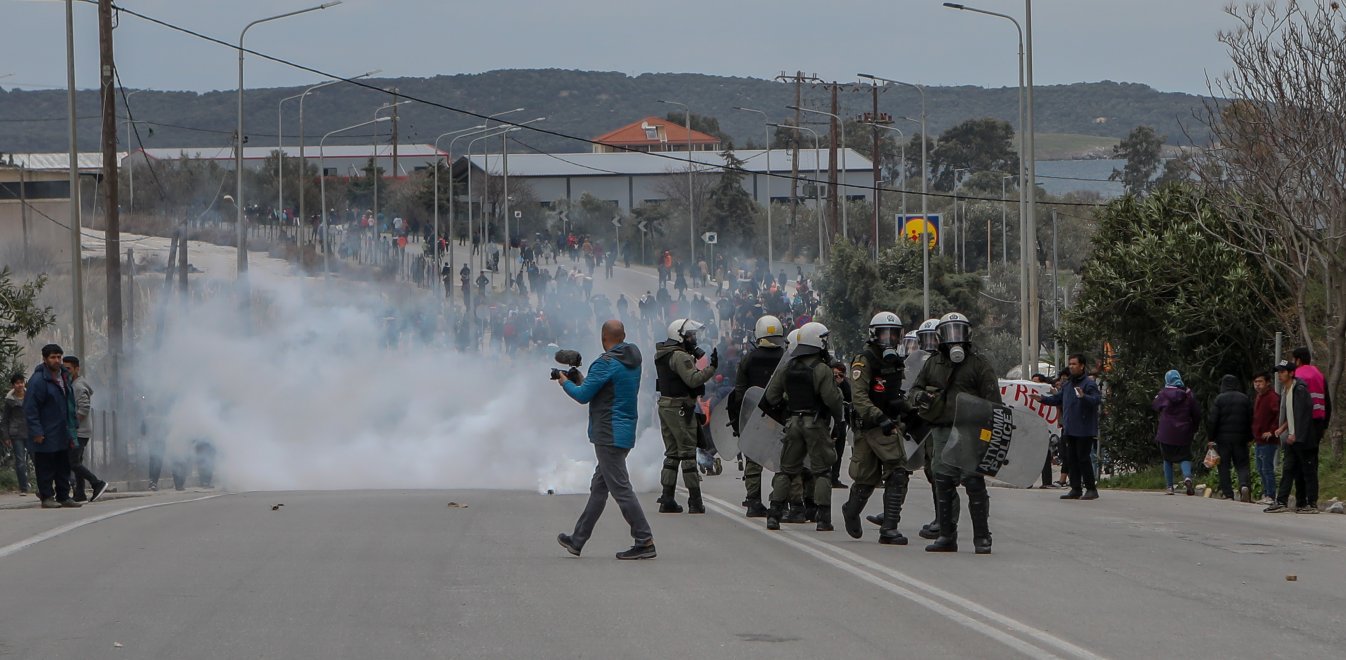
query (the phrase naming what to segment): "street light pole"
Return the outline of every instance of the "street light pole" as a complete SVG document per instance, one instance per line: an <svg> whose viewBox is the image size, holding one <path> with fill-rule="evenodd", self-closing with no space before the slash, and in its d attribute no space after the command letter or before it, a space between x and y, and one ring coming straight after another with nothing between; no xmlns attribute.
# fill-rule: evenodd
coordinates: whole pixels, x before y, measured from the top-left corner
<svg viewBox="0 0 1346 660"><path fill-rule="evenodd" d="M246 304L248 294L246 279L248 267L246 247L246 232L244 222L243 171L243 149L244 133L243 110L244 88L244 39L249 29L256 25L314 11L325 9L341 4L343 0L332 0L322 4L253 21L247 24L240 33L238 45L237 125L235 139L235 170L236 188L235 193L237 248L237 276L240 286L240 291Z"/></svg>
<svg viewBox="0 0 1346 660"><path fill-rule="evenodd" d="M299 185L298 224L301 225L307 221L305 205L306 179L306 161L305 142L306 136L304 126L304 101L308 95L319 88L341 81L330 81L307 88L299 97L299 157L301 164L301 174ZM351 78L351 80L369 77L380 73L382 69L376 69ZM323 206L319 212L325 216L328 210ZM321 171L320 177L324 175Z"/></svg>
<svg viewBox="0 0 1346 660"><path fill-rule="evenodd" d="M81 206L79 186L79 167L78 163L74 63L74 41L73 0L66 0L66 21L67 95L69 150L68 158L69 214L69 223L71 258L72 314L74 340L76 354L87 357L85 349L85 319L83 285L81 231Z"/></svg>
<svg viewBox="0 0 1346 660"><path fill-rule="evenodd" d="M961 242L965 232L963 224L965 220L965 215L959 215L959 199L958 190L961 184L961 173L971 172L969 168L954 168L954 188L953 192L954 208L954 261L959 267L961 273L965 264L965 244Z"/></svg>
<svg viewBox="0 0 1346 660"><path fill-rule="evenodd" d="M769 119L766 113L761 110L737 106L733 109L760 114L763 118L766 141L766 199L767 223L768 271L771 270L774 259L772 230L772 214L771 181L773 177L771 167L771 136L769 128Z"/></svg>
<svg viewBox="0 0 1346 660"><path fill-rule="evenodd" d="M879 77L871 74L859 73L859 77L871 80L913 88L919 93L921 101L921 113L919 123L921 127L922 147L922 194L923 262L923 312L926 319L930 319L929 290L929 238L928 193L928 181L929 175L928 156L927 112L925 86ZM910 118L902 117L908 121L917 121Z"/></svg>
<svg viewBox="0 0 1346 660"><path fill-rule="evenodd" d="M1007 214L1006 199L1007 199L1005 182L1009 179L1014 178L1014 175L1002 175L1002 264L1007 266L1008 262L1007 227Z"/></svg>
<svg viewBox="0 0 1346 660"><path fill-rule="evenodd" d="M824 239L825 234L823 230L822 215L822 202L820 193L821 173L820 163L821 157L819 136L817 132L807 127L772 123L767 126L787 129L808 131L813 137L815 148L815 180L814 184L815 194L815 218L818 226L819 248L817 257L819 265L823 265Z"/></svg>
<svg viewBox="0 0 1346 660"><path fill-rule="evenodd" d="M688 201L689 219L689 267L695 267L695 242L696 238L695 227L694 200L693 167L692 150L691 115L689 106L684 103L668 100L659 100L660 103L681 106L684 110L685 126L687 133L688 177L688 187L689 197Z"/></svg>
<svg viewBox="0 0 1346 660"><path fill-rule="evenodd" d="M904 220L907 213L906 201L905 158L905 134L901 129L891 126L874 122L863 122L875 128L890 130L897 133L899 137L900 158L902 179L901 190L901 213ZM895 225L895 242L900 241L901 229ZM876 234L875 238L876 246L878 241L876 227Z"/></svg>
<svg viewBox="0 0 1346 660"><path fill-rule="evenodd" d="M372 155L373 165L371 174L373 175L373 217L372 221L374 238L376 243L379 236L380 231L378 211L378 189L382 178L379 173L377 142L373 146L373 153ZM411 99L390 104L386 103L375 110L373 115L376 120L379 116L379 113L385 110L390 110L404 104L412 103ZM393 176L396 177L396 172L393 172Z"/></svg>
<svg viewBox="0 0 1346 660"><path fill-rule="evenodd" d="M1034 144L1031 10L1031 0L1025 0L1026 34L1027 48L1025 52L1025 30L1015 18L1006 14L979 9L962 4L946 2L944 7L1006 19L1014 24L1019 35L1020 139L1020 249L1021 360L1025 377L1036 371L1037 331L1037 282L1035 192L1035 148Z"/></svg>
<svg viewBox="0 0 1346 660"><path fill-rule="evenodd" d="M323 252L324 279L328 279L330 272L329 255L331 247L329 235L329 225L325 194L325 177L321 175L325 170L325 140L334 134L376 123L391 120L387 117L377 117L372 120L335 130L324 135L320 142L320 207L322 219L322 235L319 241Z"/></svg>
<svg viewBox="0 0 1346 660"><path fill-rule="evenodd" d="M849 241L846 196L845 190L846 186L845 179L847 175L846 152L845 121L835 114L823 111L788 105L786 108L803 112L828 116L837 120L841 139L841 161L842 181L839 187L841 198L840 202L842 214L842 234L844 240Z"/></svg>

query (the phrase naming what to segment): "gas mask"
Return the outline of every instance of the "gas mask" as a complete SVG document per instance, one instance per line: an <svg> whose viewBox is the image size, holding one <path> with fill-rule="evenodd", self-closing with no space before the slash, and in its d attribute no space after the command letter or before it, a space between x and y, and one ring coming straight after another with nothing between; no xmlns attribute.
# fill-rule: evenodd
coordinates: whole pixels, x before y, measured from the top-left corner
<svg viewBox="0 0 1346 660"><path fill-rule="evenodd" d="M707 353L698 345L696 335L689 335L684 338L683 346L696 360L700 360Z"/></svg>
<svg viewBox="0 0 1346 660"><path fill-rule="evenodd" d="M899 348L893 348L885 348L882 354L882 358L885 363L889 365L894 365L900 362L904 359L903 351Z"/></svg>
<svg viewBox="0 0 1346 660"><path fill-rule="evenodd" d="M948 355L951 361L955 364L960 364L966 360L966 350L963 344L954 344L949 349Z"/></svg>

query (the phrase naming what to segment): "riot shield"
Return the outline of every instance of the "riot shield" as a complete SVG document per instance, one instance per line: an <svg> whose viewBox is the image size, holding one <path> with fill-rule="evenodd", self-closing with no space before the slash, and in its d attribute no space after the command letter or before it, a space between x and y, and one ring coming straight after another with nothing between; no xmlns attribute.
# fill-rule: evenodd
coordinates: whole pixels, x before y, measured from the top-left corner
<svg viewBox="0 0 1346 660"><path fill-rule="evenodd" d="M902 385L902 389L905 393L910 390L925 363L928 359L930 354L922 350L918 350L906 358L905 365L905 371Z"/></svg>
<svg viewBox="0 0 1346 660"><path fill-rule="evenodd" d="M784 430L783 425L758 407L766 389L759 387L750 387L744 395L740 413L740 436L738 440L739 450L743 455L772 472L779 472Z"/></svg>
<svg viewBox="0 0 1346 660"><path fill-rule="evenodd" d="M728 397L723 397L711 407L710 423L715 431L715 443L721 457L726 461L733 460L740 452L739 441L727 424L729 417L727 406Z"/></svg>
<svg viewBox="0 0 1346 660"><path fill-rule="evenodd" d="M998 404L961 392L955 402L954 425L942 457L945 462L957 467L967 474L975 473L1020 487L1029 487L1037 480L1051 440L1044 420L1030 410Z"/></svg>
<svg viewBox="0 0 1346 660"><path fill-rule="evenodd" d="M906 468L910 471L915 472L920 471L924 468L927 442L929 438L929 433L927 429L919 438L909 434L905 435L903 439L906 459Z"/></svg>

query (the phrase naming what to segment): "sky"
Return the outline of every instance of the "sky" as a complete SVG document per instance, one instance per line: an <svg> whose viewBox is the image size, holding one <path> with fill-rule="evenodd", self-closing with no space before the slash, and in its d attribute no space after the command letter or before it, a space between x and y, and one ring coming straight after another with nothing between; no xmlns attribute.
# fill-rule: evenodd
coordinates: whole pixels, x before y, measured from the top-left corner
<svg viewBox="0 0 1346 660"><path fill-rule="evenodd" d="M940 0L682 0L677 2L638 0L346 0L341 5L256 26L248 32L247 47L343 76L381 68L380 77L423 77L514 68L557 68L641 73L686 72L770 79L787 68L845 81L861 71L933 85L1013 86L1017 81L1015 29L1007 20L943 8ZM1230 68L1228 56L1215 37L1233 24L1223 10L1229 0L1039 0L1033 3L1035 85L1107 80L1144 83L1162 91L1205 93L1207 75L1216 76ZM113 35L122 82L129 88L204 91L237 87L237 52L124 14ZM0 46L0 87L34 89L65 87L64 3L59 0L0 0L0 12L8 28ZM315 5L322 0L119 0L124 7L234 44L247 22ZM97 85L96 9L91 3L76 2L76 85L88 89ZM315 82L315 74L250 57L246 70L247 87L293 86ZM1022 18L1025 3L1018 0L978 0L966 4Z"/></svg>

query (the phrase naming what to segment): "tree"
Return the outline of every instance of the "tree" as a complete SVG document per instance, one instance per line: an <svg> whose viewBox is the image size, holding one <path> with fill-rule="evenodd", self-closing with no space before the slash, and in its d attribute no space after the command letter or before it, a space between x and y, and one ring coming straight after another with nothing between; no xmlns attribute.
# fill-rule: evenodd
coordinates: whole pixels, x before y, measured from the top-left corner
<svg viewBox="0 0 1346 660"><path fill-rule="evenodd" d="M932 179L931 188L938 190L953 190L955 183L955 170L966 169L975 172L989 171L1016 172L1019 162L1014 143L1015 131L1008 122L990 118L966 120L942 133L928 157ZM918 140L915 144L915 157L919 164L920 154L920 144ZM913 150L908 147L908 160L913 157Z"/></svg>
<svg viewBox="0 0 1346 660"><path fill-rule="evenodd" d="M1122 170L1114 170L1108 180L1123 182L1127 194L1140 195L1148 193L1152 186L1154 177L1160 166L1164 139L1148 126L1139 126L1117 145L1113 148L1114 157L1125 159L1126 163Z"/></svg>
<svg viewBox="0 0 1346 660"><path fill-rule="evenodd" d="M358 178L351 179L347 194L347 203L355 207L373 209L377 189L377 197L380 201L380 215L386 215L384 208L387 203L387 182L384 176L384 169L376 166L374 159L370 158L367 163L361 170L363 175Z"/></svg>
<svg viewBox="0 0 1346 660"><path fill-rule="evenodd" d="M869 320L878 310L874 302L879 289L879 275L871 256L865 248L839 241L833 248L817 287L822 300L826 301L820 320L828 326L831 344L836 352L855 355L863 346Z"/></svg>
<svg viewBox="0 0 1346 660"><path fill-rule="evenodd" d="M1279 329L1292 331L1299 343L1312 349L1315 363L1323 370L1334 399L1340 400L1346 369L1346 170L1341 163L1342 145L1346 144L1346 122L1341 121L1341 100L1346 97L1346 22L1336 1L1314 0L1295 3L1260 3L1227 8L1238 28L1219 34L1232 59L1234 70L1214 83L1206 114L1213 141L1195 172L1236 222L1233 242L1212 231L1212 237L1247 251L1267 268L1268 280L1287 294L1273 310L1281 321ZM1329 435L1333 455L1342 455L1342 431L1346 415L1334 415Z"/></svg>
<svg viewBox="0 0 1346 660"><path fill-rule="evenodd" d="M721 154L726 165L710 194L710 204L706 214L708 228L718 233L718 243L726 249L751 252L756 204L752 197L743 186L743 161L737 158L731 150L726 150Z"/></svg>
<svg viewBox="0 0 1346 660"><path fill-rule="evenodd" d="M7 266L0 270L0 375L4 375L6 384L10 375L24 372L26 365L22 362L23 348L19 342L20 337L29 342L56 321L51 306L39 307L37 299L46 283L46 275L40 275L33 280L17 284L13 280L12 270Z"/></svg>
<svg viewBox="0 0 1346 660"><path fill-rule="evenodd" d="M714 117L691 113L691 130L714 136L719 139L721 148L730 150L734 148L732 137L720 129L719 120ZM681 126L687 126L686 112L681 111L667 113L666 120Z"/></svg>
<svg viewBox="0 0 1346 660"><path fill-rule="evenodd" d="M1107 345L1115 352L1103 377L1109 388L1102 430L1108 453L1123 469L1155 464L1160 458L1152 443L1155 421L1149 405L1167 370L1178 369L1203 402L1214 396L1222 374L1236 374L1246 381L1270 362L1270 343L1278 323L1271 309L1285 292L1274 285L1262 263L1234 245L1244 240L1235 221L1195 187L1172 185L1144 197L1127 196L1113 202L1099 212L1099 227L1093 250L1084 267L1081 290L1075 305L1065 315L1064 335L1073 350L1100 356ZM1209 232L1219 232L1224 240L1213 240Z"/></svg>

